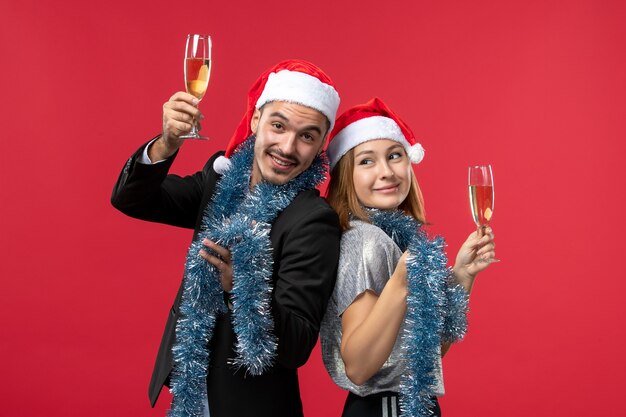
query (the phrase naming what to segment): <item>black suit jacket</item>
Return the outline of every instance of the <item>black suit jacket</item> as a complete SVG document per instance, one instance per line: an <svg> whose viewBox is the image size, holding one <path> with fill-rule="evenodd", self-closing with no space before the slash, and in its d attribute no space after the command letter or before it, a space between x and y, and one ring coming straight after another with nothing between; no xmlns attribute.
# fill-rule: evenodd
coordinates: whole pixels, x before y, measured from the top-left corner
<svg viewBox="0 0 626 417"><path fill-rule="evenodd" d="M255 377L229 366L229 360L234 358L235 337L229 312L219 317L210 346L209 376L207 381L211 416L301 416L302 408L298 385L297 368L306 362L316 342L320 324L333 288L339 254L340 230L337 215L319 195L318 190L307 190L299 194L294 200L275 220L270 235L274 258L272 311L278 343L278 352L276 364L263 375ZM191 176L181 177L167 173L175 156L158 164L146 165L136 162L143 151L143 146L127 162L115 186L111 200L113 205L127 215L141 219L194 229L194 238L201 223L203 211L213 195L219 176L212 168L214 159L223 153L215 154L205 165L203 170ZM155 405L163 384L167 385L172 367L172 349L182 292L182 284L169 314L149 388L150 404Z"/></svg>

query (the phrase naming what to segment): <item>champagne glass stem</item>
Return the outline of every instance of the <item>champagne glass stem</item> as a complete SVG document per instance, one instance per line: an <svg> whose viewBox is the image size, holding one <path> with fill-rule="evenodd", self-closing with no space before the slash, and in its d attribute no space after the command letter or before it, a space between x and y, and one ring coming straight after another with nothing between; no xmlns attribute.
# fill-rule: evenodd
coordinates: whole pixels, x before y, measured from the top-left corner
<svg viewBox="0 0 626 417"><path fill-rule="evenodd" d="M479 239L483 237L486 232L486 228L490 226L487 224L481 224L477 225L477 231L478 237ZM489 258L479 257L474 260L474 262L485 263L493 263L500 262L500 260L495 258Z"/></svg>

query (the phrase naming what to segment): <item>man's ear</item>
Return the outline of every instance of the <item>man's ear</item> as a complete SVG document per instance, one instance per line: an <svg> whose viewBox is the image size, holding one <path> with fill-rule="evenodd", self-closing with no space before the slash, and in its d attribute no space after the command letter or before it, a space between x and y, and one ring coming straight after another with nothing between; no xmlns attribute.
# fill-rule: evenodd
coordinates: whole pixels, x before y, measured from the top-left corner
<svg viewBox="0 0 626 417"><path fill-rule="evenodd" d="M323 152L326 144L327 137L325 136L319 149L317 153L318 156Z"/></svg>
<svg viewBox="0 0 626 417"><path fill-rule="evenodd" d="M253 115L251 119L250 129L253 134L256 134L261 115L261 111L259 109L255 109Z"/></svg>

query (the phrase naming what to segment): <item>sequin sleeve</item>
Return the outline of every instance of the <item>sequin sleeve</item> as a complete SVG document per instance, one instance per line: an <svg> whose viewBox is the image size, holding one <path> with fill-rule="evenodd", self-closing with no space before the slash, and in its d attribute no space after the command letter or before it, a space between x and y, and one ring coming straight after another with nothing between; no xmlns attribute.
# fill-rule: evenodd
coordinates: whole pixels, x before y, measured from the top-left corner
<svg viewBox="0 0 626 417"><path fill-rule="evenodd" d="M361 294L366 290L370 290L377 294L381 293L387 281L395 269L396 264L402 253L396 244L379 228L367 223L359 221L352 221L352 228L342 235L340 259L334 297L337 303L337 312L340 316L350 304Z"/></svg>

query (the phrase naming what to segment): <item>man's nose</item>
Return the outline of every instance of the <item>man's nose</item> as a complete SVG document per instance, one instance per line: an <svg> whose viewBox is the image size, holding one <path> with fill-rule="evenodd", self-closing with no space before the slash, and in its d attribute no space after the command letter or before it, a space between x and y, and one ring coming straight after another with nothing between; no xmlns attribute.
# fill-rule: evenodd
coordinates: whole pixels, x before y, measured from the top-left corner
<svg viewBox="0 0 626 417"><path fill-rule="evenodd" d="M284 135L283 139L284 139L280 147L281 151L286 154L291 155L295 152L296 142L296 138L297 140L296 134L294 133L289 132Z"/></svg>

